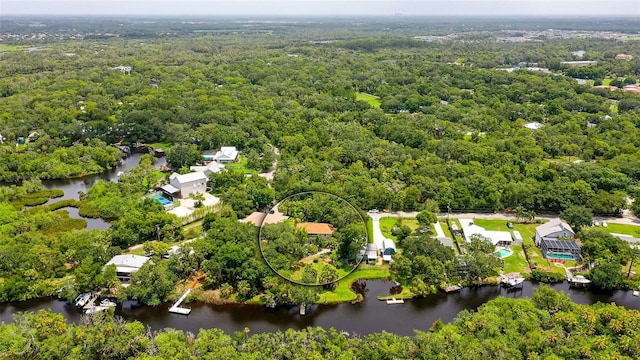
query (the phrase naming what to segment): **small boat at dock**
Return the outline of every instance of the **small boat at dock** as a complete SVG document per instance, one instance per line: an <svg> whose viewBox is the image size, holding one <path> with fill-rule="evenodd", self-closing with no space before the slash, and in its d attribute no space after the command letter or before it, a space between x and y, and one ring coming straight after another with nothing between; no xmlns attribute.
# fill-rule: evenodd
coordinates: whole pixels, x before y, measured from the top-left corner
<svg viewBox="0 0 640 360"><path fill-rule="evenodd" d="M74 301L76 306L79 307L84 307L91 298L92 294L90 293L84 293L79 295L78 296Z"/></svg>
<svg viewBox="0 0 640 360"><path fill-rule="evenodd" d="M394 298L386 300L387 304L403 304L404 302L404 300L402 299L396 299L394 296Z"/></svg>

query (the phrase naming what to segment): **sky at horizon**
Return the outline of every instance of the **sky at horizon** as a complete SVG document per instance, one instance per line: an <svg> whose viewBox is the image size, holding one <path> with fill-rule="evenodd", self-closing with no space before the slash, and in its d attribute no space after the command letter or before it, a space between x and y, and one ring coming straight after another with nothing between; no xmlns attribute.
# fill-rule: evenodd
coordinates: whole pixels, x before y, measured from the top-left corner
<svg viewBox="0 0 640 360"><path fill-rule="evenodd" d="M472 0L302 0L123 0L0 0L0 15L263 15L267 16L288 15L360 15L364 16L379 15L418 15L451 16L475 15L480 16L520 15L525 16L615 16L640 16L640 0Z"/></svg>

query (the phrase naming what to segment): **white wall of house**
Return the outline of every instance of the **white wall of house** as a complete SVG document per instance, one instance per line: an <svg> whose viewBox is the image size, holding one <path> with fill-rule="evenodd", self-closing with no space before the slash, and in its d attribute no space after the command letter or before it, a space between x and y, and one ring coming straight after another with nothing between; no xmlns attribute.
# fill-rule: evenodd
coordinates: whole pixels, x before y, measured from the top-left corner
<svg viewBox="0 0 640 360"><path fill-rule="evenodd" d="M170 184L181 190L181 198L188 198L191 194L196 193L206 193L206 180L198 180L181 183L176 179L172 179Z"/></svg>

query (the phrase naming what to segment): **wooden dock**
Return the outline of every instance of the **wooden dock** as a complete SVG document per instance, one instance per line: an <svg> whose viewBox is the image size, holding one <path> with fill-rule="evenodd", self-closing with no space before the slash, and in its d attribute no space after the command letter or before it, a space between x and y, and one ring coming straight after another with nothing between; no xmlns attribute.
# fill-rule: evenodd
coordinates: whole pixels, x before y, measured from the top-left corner
<svg viewBox="0 0 640 360"><path fill-rule="evenodd" d="M190 287L178 300L169 310L169 312L187 315L191 312L191 308L183 308L179 306L190 293L192 289Z"/></svg>
<svg viewBox="0 0 640 360"><path fill-rule="evenodd" d="M178 300L170 309L169 307L169 312L185 315L186 315L190 314L191 310L190 308L186 308L180 307L181 304L196 286L200 280L204 279L207 276L203 275L202 275L195 280L190 287Z"/></svg>

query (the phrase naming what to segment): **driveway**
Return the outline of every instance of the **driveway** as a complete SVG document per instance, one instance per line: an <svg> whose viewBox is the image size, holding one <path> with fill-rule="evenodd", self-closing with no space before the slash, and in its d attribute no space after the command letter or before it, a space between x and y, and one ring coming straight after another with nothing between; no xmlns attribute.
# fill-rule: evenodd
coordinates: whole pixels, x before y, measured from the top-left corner
<svg viewBox="0 0 640 360"><path fill-rule="evenodd" d="M382 233L380 227L379 219L384 216L386 216L389 214L375 214L369 213L369 215L372 219L373 231L373 239L378 249L382 249L383 247L383 239L387 239Z"/></svg>

